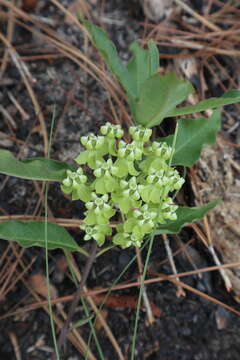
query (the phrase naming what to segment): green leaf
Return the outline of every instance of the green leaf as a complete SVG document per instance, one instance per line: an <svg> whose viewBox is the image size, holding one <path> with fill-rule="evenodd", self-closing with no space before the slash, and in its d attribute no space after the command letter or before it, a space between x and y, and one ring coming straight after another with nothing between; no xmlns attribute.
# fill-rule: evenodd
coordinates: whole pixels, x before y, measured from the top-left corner
<svg viewBox="0 0 240 360"><path fill-rule="evenodd" d="M139 102L137 103L136 108L135 121L139 124L143 125L147 127L152 127L160 124L165 117L171 112L175 109L176 105L184 101L193 90L193 88L190 82L178 78L174 73L170 73L165 75L156 74L152 76L143 83L141 87L140 96Z"/></svg>
<svg viewBox="0 0 240 360"><path fill-rule="evenodd" d="M122 213L127 214L131 206L131 200L130 198L126 198L122 197L124 198L120 198L118 202L119 206L120 209Z"/></svg>
<svg viewBox="0 0 240 360"><path fill-rule="evenodd" d="M80 15L80 19L91 35L92 41L101 54L112 73L114 74L130 96L134 99L136 96L136 92L134 84L129 73L127 69L123 64L117 53L116 47L113 43L109 38L107 33L99 27L94 25L90 22L84 19Z"/></svg>
<svg viewBox="0 0 240 360"><path fill-rule="evenodd" d="M134 162L132 161L127 161L127 166L129 174L133 176L138 176L139 174L139 172L135 169L134 164Z"/></svg>
<svg viewBox="0 0 240 360"><path fill-rule="evenodd" d="M84 223L88 225L95 225L96 223L96 216L94 212L89 210L90 211L85 212L86 217L84 219Z"/></svg>
<svg viewBox="0 0 240 360"><path fill-rule="evenodd" d="M240 102L240 91L238 90L231 90L227 92L221 97L219 98L210 98L199 102L198 104L175 109L171 111L167 114L167 117L170 117L182 115L192 114L192 113L204 111L208 109L213 109L226 105L228 105Z"/></svg>
<svg viewBox="0 0 240 360"><path fill-rule="evenodd" d="M128 70L134 82L136 90L137 96L139 96L140 88L143 83L151 76L157 72L159 64L159 57L158 50L156 46L154 41L148 41L148 49L142 49L136 41L130 47L131 52L132 50L133 56L128 64Z"/></svg>
<svg viewBox="0 0 240 360"><path fill-rule="evenodd" d="M137 225L137 227L136 225L133 229L133 232L132 232L134 236L138 238L142 238L144 236L144 232L143 232L141 227Z"/></svg>
<svg viewBox="0 0 240 360"><path fill-rule="evenodd" d="M133 228L136 224L137 222L136 218L130 218L126 220L123 225L125 233L126 232L130 232L128 233L132 232Z"/></svg>
<svg viewBox="0 0 240 360"><path fill-rule="evenodd" d="M29 247L36 246L45 247L45 225L46 225L44 221L25 221L11 220L4 222L0 222L0 238L11 241L15 241L23 247ZM88 256L88 253L77 245L75 241L66 230L66 229L56 224L51 223L47 222L47 231L48 249L54 249L59 248L70 251L78 251Z"/></svg>
<svg viewBox="0 0 240 360"><path fill-rule="evenodd" d="M179 127L175 146L175 150L172 161L172 165L176 165L191 166L199 159L200 155L203 145L209 144L214 144L216 140L216 133L220 130L221 123L220 110L215 110L210 118L206 118L202 117L197 119L182 119L178 121ZM172 145L173 135L167 137L160 140L166 142L170 145Z"/></svg>
<svg viewBox="0 0 240 360"><path fill-rule="evenodd" d="M90 186L88 186L84 184L81 185L80 184L77 190L77 198L74 199L72 196L73 201L74 200L79 199L84 202L87 202L91 200L91 195L92 193L89 187Z"/></svg>
<svg viewBox="0 0 240 360"><path fill-rule="evenodd" d="M164 234L174 234L179 232L183 226L184 226L202 218L206 213L217 205L220 201L221 200L217 199L205 205L197 207L179 207L177 210L177 220L168 222L168 223L160 225L157 228L155 235Z"/></svg>
<svg viewBox="0 0 240 360"><path fill-rule="evenodd" d="M82 151L74 160L80 165L86 164L88 160L90 151L88 150L84 150L86 151Z"/></svg>
<svg viewBox="0 0 240 360"><path fill-rule="evenodd" d="M104 178L100 177L102 178L98 178L94 181L94 185L95 191L99 194L104 194L108 192L106 188L105 182Z"/></svg>
<svg viewBox="0 0 240 360"><path fill-rule="evenodd" d="M128 173L128 164L127 160L122 158L119 158L115 161L114 166L116 169L115 168L114 174L115 176L120 178L125 177Z"/></svg>
<svg viewBox="0 0 240 360"><path fill-rule="evenodd" d="M51 181L56 181L61 182L66 176L66 169L74 170L70 166L62 162L46 158L31 158L23 160L18 160L7 150L0 150L0 173L21 178L34 180Z"/></svg>

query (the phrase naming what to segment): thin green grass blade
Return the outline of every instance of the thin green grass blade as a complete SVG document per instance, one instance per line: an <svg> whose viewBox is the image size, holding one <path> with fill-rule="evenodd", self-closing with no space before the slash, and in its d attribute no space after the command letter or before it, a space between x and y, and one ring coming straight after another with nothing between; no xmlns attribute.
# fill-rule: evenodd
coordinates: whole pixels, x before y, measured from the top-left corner
<svg viewBox="0 0 240 360"><path fill-rule="evenodd" d="M82 295L81 300L84 309L85 315L88 320L91 331L91 335L92 334L101 360L104 360L104 356L96 332L93 322L93 315L90 316L89 310L87 305L83 296ZM71 257L68 251L65 251L65 254L72 278L74 283L76 287L77 288L79 284L78 281L77 276L75 273L75 269L72 263L71 258ZM80 320L72 326L76 328L76 324L81 324L82 327L83 323L86 319ZM88 352L85 354L85 358L87 356ZM90 345L88 345L88 349L90 349Z"/></svg>
<svg viewBox="0 0 240 360"><path fill-rule="evenodd" d="M55 326L54 322L52 305L51 300L51 289L49 273L48 249L48 184L46 184L45 191L44 207L45 215L44 229L45 243L45 263L46 273L47 287L48 297L47 295L48 302L49 314L51 327L52 335L54 346L56 358L58 360L60 360L60 354L58 348L56 334ZM51 126L49 143L48 154L48 158L50 157L51 145L53 131L55 115L55 105L51 124Z"/></svg>
<svg viewBox="0 0 240 360"><path fill-rule="evenodd" d="M114 281L110 287L103 300L100 306L99 307L98 311L101 311L103 307L105 302L110 294L113 287L117 285L117 284L125 273L134 262L136 261L137 255L134 255L132 259L129 262L124 268L118 276ZM148 244L150 239L148 239L141 248L140 251L141 253ZM92 331L89 336L88 343L88 348L90 347L92 336ZM93 325L95 326L96 322L96 320L95 320ZM86 356L85 359L86 360L87 360Z"/></svg>
<svg viewBox="0 0 240 360"><path fill-rule="evenodd" d="M153 245L155 235L154 232L153 232L150 237L149 247L148 250L146 260L144 266L143 274L140 276L140 280L141 282L138 300L135 318L134 330L132 342L131 353L131 360L134 360L135 356L135 352L137 335L139 320L141 305L142 298L144 289L144 282L146 277L147 271L148 266Z"/></svg>

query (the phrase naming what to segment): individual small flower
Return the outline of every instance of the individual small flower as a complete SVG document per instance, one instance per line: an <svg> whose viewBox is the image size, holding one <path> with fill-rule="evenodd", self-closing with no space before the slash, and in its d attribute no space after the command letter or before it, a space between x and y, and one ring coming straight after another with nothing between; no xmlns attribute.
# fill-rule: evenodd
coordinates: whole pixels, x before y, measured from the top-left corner
<svg viewBox="0 0 240 360"><path fill-rule="evenodd" d="M80 165L87 164L91 169L95 169L96 167L96 162L102 160L104 155L108 154L108 145L105 141L105 138L102 136L96 136L93 134L89 134L91 135L81 137L81 143L85 146L86 150L80 153L78 157L74 160Z"/></svg>
<svg viewBox="0 0 240 360"><path fill-rule="evenodd" d="M102 148L104 144L104 137L102 136L97 136L93 134L88 134L90 135L81 137L81 142L84 147L88 150L97 150Z"/></svg>
<svg viewBox="0 0 240 360"><path fill-rule="evenodd" d="M134 200L139 200L140 198L139 187L136 177L133 176L129 181L123 180L120 181L120 186L123 190L122 193L123 197L128 198L130 198Z"/></svg>
<svg viewBox="0 0 240 360"><path fill-rule="evenodd" d="M113 163L111 158L106 161L103 158L102 161L96 161L96 166L97 168L93 172L96 178L92 185L96 192L100 194L105 194L111 192L112 192L118 188L119 184L118 185L118 180L113 176L116 169L116 168Z"/></svg>
<svg viewBox="0 0 240 360"><path fill-rule="evenodd" d="M178 206L174 204L173 203L172 199L169 197L163 201L159 208L158 217L157 219L159 223L164 224L162 223L166 223L166 220L170 220L173 221L177 219L177 215L176 212L178 208Z"/></svg>
<svg viewBox="0 0 240 360"><path fill-rule="evenodd" d="M107 194L102 195L104 196L99 196L95 193L92 193L92 200L87 202L86 205L87 210L86 215L86 219L85 217L84 222L88 225L92 225L96 224L100 225L104 225L109 223L109 218L111 218L115 213L116 212L109 203L109 198Z"/></svg>
<svg viewBox="0 0 240 360"><path fill-rule="evenodd" d="M174 168L169 168L168 174L167 174L169 181L170 184L171 182L171 191L174 190L180 190L185 181L185 179L180 176L177 170L173 169Z"/></svg>
<svg viewBox="0 0 240 360"><path fill-rule="evenodd" d="M141 206L141 202L139 190L138 191L139 184L138 186L136 177L131 177L129 181L123 180L120 181L120 187L117 191L112 194L112 200L115 205L120 208L120 209L123 214L127 214L128 213L130 209L135 208Z"/></svg>
<svg viewBox="0 0 240 360"><path fill-rule="evenodd" d="M90 188L85 185L87 181L87 176L83 174L83 170L80 166L80 168L78 168L76 172L70 171L72 170L67 170L67 176L63 181L61 186L61 190L65 193L69 194L72 193L72 199L75 200L80 199L83 201L88 201L90 198Z"/></svg>
<svg viewBox="0 0 240 360"><path fill-rule="evenodd" d="M92 239L96 240L99 246L101 246L103 245L105 241L106 235L111 235L112 233L112 228L107 225L97 225L93 226L85 225L84 224L80 226L81 229L85 231L85 233L84 240L87 241Z"/></svg>
<svg viewBox="0 0 240 360"><path fill-rule="evenodd" d="M143 239L143 237L139 237L134 235L135 234L124 232L118 232L113 238L113 243L122 247L123 248L127 248L131 246L135 246L140 247L142 243Z"/></svg>
<svg viewBox="0 0 240 360"><path fill-rule="evenodd" d="M108 159L107 161L104 160L100 161L96 161L97 168L94 171L94 175L99 178L100 177L105 176L103 177L109 178L111 177L115 169L112 159Z"/></svg>
<svg viewBox="0 0 240 360"><path fill-rule="evenodd" d="M142 230L146 233L148 233L153 229L156 222L157 214L157 212L153 210L146 204L139 209L134 210L133 213L133 218L134 216L137 220L137 223Z"/></svg>
<svg viewBox="0 0 240 360"><path fill-rule="evenodd" d="M172 148L164 142L159 142L153 141L152 144L145 149L146 154L151 154L156 156L166 161L170 159L172 152Z"/></svg>
<svg viewBox="0 0 240 360"><path fill-rule="evenodd" d="M138 141L145 142L149 141L150 138L152 134L152 130L147 128L145 128L142 126L134 126L129 128L129 132L132 137L134 141Z"/></svg>
<svg viewBox="0 0 240 360"><path fill-rule="evenodd" d="M120 158L124 158L127 160L132 161L137 160L141 160L142 158L143 151L138 142L133 141L132 143L128 144L124 141L120 140L122 141L119 142L118 155Z"/></svg>
<svg viewBox="0 0 240 360"><path fill-rule="evenodd" d="M121 138L124 134L124 133L120 125L114 125L109 122L108 121L105 125L101 126L100 130L101 134L106 136L110 138Z"/></svg>

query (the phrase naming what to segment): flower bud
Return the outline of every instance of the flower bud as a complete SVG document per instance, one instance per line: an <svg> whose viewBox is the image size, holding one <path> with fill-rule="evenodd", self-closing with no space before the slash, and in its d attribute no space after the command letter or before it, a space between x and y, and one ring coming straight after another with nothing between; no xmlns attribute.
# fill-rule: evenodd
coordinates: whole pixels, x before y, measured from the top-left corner
<svg viewBox="0 0 240 360"><path fill-rule="evenodd" d="M120 125L114 125L108 122L105 125L100 128L100 133L110 138L120 138L122 137L124 133Z"/></svg>

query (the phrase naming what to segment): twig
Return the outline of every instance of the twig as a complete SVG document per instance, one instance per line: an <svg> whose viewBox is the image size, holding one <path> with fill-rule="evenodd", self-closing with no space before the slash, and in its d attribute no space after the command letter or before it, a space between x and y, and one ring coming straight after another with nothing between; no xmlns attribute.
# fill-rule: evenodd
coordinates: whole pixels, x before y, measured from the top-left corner
<svg viewBox="0 0 240 360"><path fill-rule="evenodd" d="M153 324L155 321L155 319L153 315L151 307L147 294L146 288L144 285L143 292L143 299L147 314L149 324ZM139 248L136 247L137 260L140 276L142 275L143 271L143 266L142 262L141 255Z"/></svg>
<svg viewBox="0 0 240 360"><path fill-rule="evenodd" d="M168 238L166 234L161 235L163 236L164 243L168 258L173 272L176 275L178 274L174 260L171 248L170 247ZM182 287L178 285L177 287L178 291L177 292L177 296L185 296L185 293ZM177 276L176 276L176 280L179 281L179 277Z"/></svg>
<svg viewBox="0 0 240 360"><path fill-rule="evenodd" d="M194 270L182 273L167 275L162 274L159 277L157 272L157 277L145 280L144 283L145 285L150 284L158 283L158 282L171 280L176 278L176 277L180 278L194 275L218 270L221 268L227 269L236 268L240 268L240 262L226 264L219 266L213 266L205 268L199 269ZM19 310L13 311L9 313L0 316L0 320L2 320L10 317L37 309L43 306L47 305L47 301L41 301L40 297L38 297L37 302L23 307ZM122 284L112 287L110 291L115 291L137 287L140 285L140 281L136 281L129 284ZM107 293L109 290L109 288L100 288L102 289L82 291L82 296L94 296L100 294ZM70 295L62 297L56 299L52 299L52 304L56 304L62 302L67 302L73 300L73 295ZM240 312L231 307L227 308L232 312L240 316ZM24 281L24 277L20 280Z"/></svg>
<svg viewBox="0 0 240 360"><path fill-rule="evenodd" d="M14 30L14 24L15 26L14 20L15 18L14 13L12 9L8 9L8 14L7 33L7 38L10 44L12 42ZM4 51L3 60L0 69L0 78L2 78L7 67L8 60L9 56L9 51L7 46L6 46ZM15 4L15 1L12 2Z"/></svg>
<svg viewBox="0 0 240 360"><path fill-rule="evenodd" d="M10 91L7 92L9 98L18 110L19 111L21 115L23 120L29 120L30 117L22 107L19 103L18 101Z"/></svg>
<svg viewBox="0 0 240 360"><path fill-rule="evenodd" d="M0 111L2 114L6 119L9 123L12 128L16 130L17 128L17 126L14 120L10 114L8 112L1 104L0 107Z"/></svg>
<svg viewBox="0 0 240 360"><path fill-rule="evenodd" d="M215 264L219 266L222 265L217 255L213 246L213 241L211 232L207 217L206 215L203 220L206 229L206 233L208 241L208 245L207 247L212 256L215 263ZM232 290L232 285L230 280L226 272L223 268L219 268L219 272L221 276L224 281L226 288L228 292Z"/></svg>
<svg viewBox="0 0 240 360"><path fill-rule="evenodd" d="M67 319L61 331L58 343L59 351L60 352L63 345L64 345L66 338L69 326L71 322L73 316L76 310L76 308L81 297L83 288L86 282L91 269L93 264L96 257L97 245L96 241L94 241L92 248L92 250L84 269L82 279L80 283L78 288L71 305ZM55 356L52 358L55 359Z"/></svg>
<svg viewBox="0 0 240 360"><path fill-rule="evenodd" d="M124 360L124 357L121 349L114 335L111 330L111 329L104 318L101 312L102 305L99 309L94 301L92 297L87 295L86 298L89 304L95 313L96 315L96 319L98 319L99 320L115 350L120 360ZM79 283L81 280L81 275L79 270L71 254L71 260L73 263L74 268L74 272ZM86 293L88 292L88 289L85 285L83 288L83 292Z"/></svg>
<svg viewBox="0 0 240 360"><path fill-rule="evenodd" d="M20 349L17 338L16 334L12 332L9 332L8 334L10 339L13 346L14 351L16 359L17 360L22 360L21 353L20 354Z"/></svg>
<svg viewBox="0 0 240 360"><path fill-rule="evenodd" d="M44 152L46 156L48 152L48 138L46 126L44 119L44 117L37 99L31 85L32 82L36 82L34 78L32 78L31 74L28 69L28 68L25 63L21 60L18 54L13 47L2 33L0 33L0 39L8 49L8 50L13 62L21 75L24 83L30 96L32 102L34 106L35 113L39 120L41 127L42 127L44 144Z"/></svg>
<svg viewBox="0 0 240 360"><path fill-rule="evenodd" d="M226 288L229 293L232 289L232 284L225 270L221 268L219 268L219 271L224 281L225 285ZM208 248L208 249L211 254L216 265L220 266L222 265L217 255L213 246L211 244Z"/></svg>
<svg viewBox="0 0 240 360"><path fill-rule="evenodd" d="M208 21L207 19L196 12L189 6L183 1L181 0L174 0L177 4L187 12L198 20L202 23L209 28L214 31L221 31L221 29L217 26Z"/></svg>

